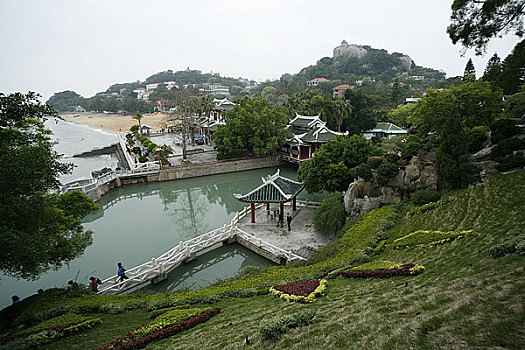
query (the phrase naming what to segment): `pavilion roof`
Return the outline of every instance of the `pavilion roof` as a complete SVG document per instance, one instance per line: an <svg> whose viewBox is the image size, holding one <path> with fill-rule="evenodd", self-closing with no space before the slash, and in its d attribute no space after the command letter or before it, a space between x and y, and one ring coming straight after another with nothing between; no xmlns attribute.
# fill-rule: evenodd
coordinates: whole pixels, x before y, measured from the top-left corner
<svg viewBox="0 0 525 350"><path fill-rule="evenodd" d="M299 193L304 187L303 183L299 182L280 176L280 169L274 174L262 179L263 184L245 195L237 194L233 194L237 199L243 202L252 203L273 203L288 202L298 195Z"/></svg>

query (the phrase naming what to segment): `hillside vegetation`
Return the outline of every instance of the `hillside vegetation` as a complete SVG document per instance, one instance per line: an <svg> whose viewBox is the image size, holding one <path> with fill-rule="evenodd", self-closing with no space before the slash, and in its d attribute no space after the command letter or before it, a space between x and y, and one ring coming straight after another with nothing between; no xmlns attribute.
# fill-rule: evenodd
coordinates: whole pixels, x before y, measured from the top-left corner
<svg viewBox="0 0 525 350"><path fill-rule="evenodd" d="M492 174L484 185L452 193L454 199L423 213L406 215L413 207L406 205L400 208L383 208L363 215L344 228L345 232L335 245L328 247L307 266L274 267L263 273L250 274L238 280L227 282L202 290L161 295L85 296L77 298L47 297L20 306L18 321L25 319L28 324L68 312L98 317L103 323L82 333L61 339L47 345L45 349L87 349L100 347L136 328L149 319L147 311L190 302L202 307L219 307L223 310L211 319L179 334L149 345L145 349L210 349L214 348L345 349L377 348L384 349L415 348L419 349L484 348L521 349L525 343L525 322L524 301L525 279L523 256L509 255L496 259L489 255L490 247L516 237L525 228L525 170L509 174ZM376 260L389 261L401 264L412 262L425 266L425 272L419 275L386 279L329 279L326 294L311 304L286 303L267 294L267 287L285 281L302 280L326 276L328 271L350 264L359 265L371 259L367 266L373 266ZM258 331L260 321L279 315L290 315L306 309L317 309L316 315L308 326L290 329L275 341L261 341ZM417 230L454 231L473 231L462 238L436 245L393 248L390 243Z"/></svg>

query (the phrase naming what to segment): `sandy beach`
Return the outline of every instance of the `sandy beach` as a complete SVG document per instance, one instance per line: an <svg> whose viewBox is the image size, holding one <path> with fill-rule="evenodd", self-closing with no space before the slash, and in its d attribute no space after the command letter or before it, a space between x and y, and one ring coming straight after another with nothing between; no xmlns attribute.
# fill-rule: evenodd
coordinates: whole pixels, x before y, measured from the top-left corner
<svg viewBox="0 0 525 350"><path fill-rule="evenodd" d="M124 116L115 114L108 114L87 112L85 113L71 113L59 114L63 119L67 121L79 124L87 125L97 129L101 129L113 132L128 131L132 125L138 124L137 120L132 119L131 115ZM150 126L154 130L165 128L167 125L167 116L164 114L158 114L154 115L145 115L141 120L141 124Z"/></svg>

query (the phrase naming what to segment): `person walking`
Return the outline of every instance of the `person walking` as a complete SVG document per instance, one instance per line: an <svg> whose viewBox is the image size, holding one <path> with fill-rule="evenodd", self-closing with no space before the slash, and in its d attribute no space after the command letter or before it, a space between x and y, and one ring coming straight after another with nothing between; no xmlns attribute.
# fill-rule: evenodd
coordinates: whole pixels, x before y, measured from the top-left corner
<svg viewBox="0 0 525 350"><path fill-rule="evenodd" d="M287 213L287 221L288 231L292 230L291 229L291 226L290 225L292 221L292 217L291 217L290 213Z"/></svg>
<svg viewBox="0 0 525 350"><path fill-rule="evenodd" d="M98 286L103 283L102 282L101 280L93 276L91 276L89 285L91 286L92 290L94 293L98 293Z"/></svg>
<svg viewBox="0 0 525 350"><path fill-rule="evenodd" d="M279 219L277 226L278 228L280 224L280 226L282 229L284 220L283 213L281 212L279 212L278 221Z"/></svg>
<svg viewBox="0 0 525 350"><path fill-rule="evenodd" d="M127 277L125 273L126 271L125 267L123 266L121 262L120 262L117 264L118 268L118 273L117 273L119 277L118 282L121 282L125 280L125 279L129 279L129 277Z"/></svg>

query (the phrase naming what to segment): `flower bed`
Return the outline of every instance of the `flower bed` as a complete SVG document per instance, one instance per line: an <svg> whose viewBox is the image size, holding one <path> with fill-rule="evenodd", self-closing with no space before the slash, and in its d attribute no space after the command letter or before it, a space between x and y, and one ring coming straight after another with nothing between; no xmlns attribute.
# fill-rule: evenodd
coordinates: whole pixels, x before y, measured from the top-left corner
<svg viewBox="0 0 525 350"><path fill-rule="evenodd" d="M431 231L419 230L409 234L398 239L394 240L391 246L395 248L407 246L428 246L432 245L443 244L450 241L461 238L473 232L472 230L456 232L452 231L445 232L439 231Z"/></svg>
<svg viewBox="0 0 525 350"><path fill-rule="evenodd" d="M221 308L205 309L179 309L167 311L159 316L134 330L129 332L126 336L114 340L98 350L113 350L136 349L144 347L148 344L176 334L193 327L210 319L211 317L220 312Z"/></svg>
<svg viewBox="0 0 525 350"><path fill-rule="evenodd" d="M424 270L424 266L408 263L410 264L405 264L398 268L389 269L385 270L350 270L341 272L341 276L349 278L388 278L396 276L407 276L421 274Z"/></svg>
<svg viewBox="0 0 525 350"><path fill-rule="evenodd" d="M2 340L0 349L27 349L36 347L53 341L59 338L83 331L91 328L102 321L98 318L90 317L73 314L66 314L61 316L48 320L26 330L22 331L17 334Z"/></svg>
<svg viewBox="0 0 525 350"><path fill-rule="evenodd" d="M323 295L326 288L327 280L312 280L310 281L306 281L289 284L281 285L277 285L270 288L270 294L278 297L289 302L293 301L295 302L310 303L314 301L317 296Z"/></svg>

